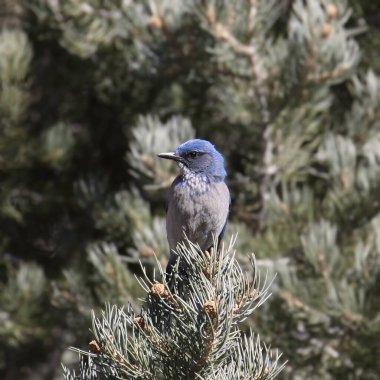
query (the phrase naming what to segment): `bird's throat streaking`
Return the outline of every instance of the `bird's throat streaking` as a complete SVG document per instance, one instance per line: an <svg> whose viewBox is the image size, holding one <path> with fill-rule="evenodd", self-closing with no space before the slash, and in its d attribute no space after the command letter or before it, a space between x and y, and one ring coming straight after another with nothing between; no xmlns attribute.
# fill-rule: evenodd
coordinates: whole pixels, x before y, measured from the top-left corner
<svg viewBox="0 0 380 380"><path fill-rule="evenodd" d="M195 173L188 169L186 165L179 163L179 167L181 168L182 176L182 182L185 187L190 191L200 194L207 192L209 190L211 181L205 174L201 173Z"/></svg>

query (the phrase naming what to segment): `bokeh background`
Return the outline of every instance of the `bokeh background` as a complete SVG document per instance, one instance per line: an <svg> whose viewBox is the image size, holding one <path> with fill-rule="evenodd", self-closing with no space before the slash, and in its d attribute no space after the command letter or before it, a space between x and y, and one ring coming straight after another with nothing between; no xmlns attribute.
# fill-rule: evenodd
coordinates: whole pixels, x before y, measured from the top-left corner
<svg viewBox="0 0 380 380"><path fill-rule="evenodd" d="M243 267L253 251L263 272L275 277L271 299L245 324L259 334L264 342L281 351L288 364L282 376L287 379L380 379L380 3L372 0L149 0L1 0L0 13L0 379L62 379L61 363L74 367L79 358L66 348L72 345L86 349L90 337L90 311L99 312L105 303L138 305L142 292L133 275L141 273L140 262L152 273L155 265L154 253L164 266L168 255L164 219L164 193L178 171L172 163L157 159L156 153L173 150L182 142L193 137L210 139L225 156L232 199L228 237L237 232L236 250Z"/></svg>

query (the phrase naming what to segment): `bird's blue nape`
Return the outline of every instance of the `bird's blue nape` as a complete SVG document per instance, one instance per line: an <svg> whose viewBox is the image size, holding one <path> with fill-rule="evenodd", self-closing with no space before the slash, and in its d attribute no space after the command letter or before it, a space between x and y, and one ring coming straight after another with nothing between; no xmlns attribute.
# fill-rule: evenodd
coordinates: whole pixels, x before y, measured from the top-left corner
<svg viewBox="0 0 380 380"><path fill-rule="evenodd" d="M215 148L213 144L206 140L196 139L192 139L180 145L176 150L175 155L180 158L178 160L180 166L183 170L188 171L193 174L198 174L206 176L210 179L219 180L224 180L226 173L224 166L224 158Z"/></svg>

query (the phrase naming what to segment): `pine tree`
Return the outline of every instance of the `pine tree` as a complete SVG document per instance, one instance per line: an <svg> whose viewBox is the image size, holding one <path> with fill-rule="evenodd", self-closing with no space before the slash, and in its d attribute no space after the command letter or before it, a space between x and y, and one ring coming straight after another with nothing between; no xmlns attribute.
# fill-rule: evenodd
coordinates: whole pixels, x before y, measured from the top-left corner
<svg viewBox="0 0 380 380"><path fill-rule="evenodd" d="M66 349L69 345L84 348L102 322L115 315L126 316L128 302L135 314L139 308L138 297L145 297L132 274L142 277L140 261L149 282L159 270L154 254L163 267L168 255L164 222L164 192L177 172L174 166L156 159L157 152L174 149L180 142L195 136L210 139L226 157L232 201L228 234L239 233L236 243L237 259L245 272L254 274L246 252L255 252L259 272L278 273L271 289L273 296L238 327L282 352L287 363L283 378L364 379L379 378L378 288L380 268L379 180L380 144L379 15L376 2L351 0L226 1L220 0L169 1L23 0L5 1L0 10L0 223L0 378L50 378L61 375L60 362L72 369L78 358ZM94 310L93 333L89 333L90 310ZM104 303L115 304L102 316Z"/></svg>
<svg viewBox="0 0 380 380"><path fill-rule="evenodd" d="M100 318L93 315L93 332L96 339L90 342L89 353L81 352L81 364L79 375L65 369L66 379L107 379L111 378L152 379L220 379L241 378L270 379L275 377L284 366L278 365L279 355L271 352L260 343L259 337L241 335L237 324L244 320L269 297L267 280L261 283L252 256L253 278L249 279L243 272L234 257L232 240L228 247L217 247L217 241L210 252L203 252L188 240L177 247L177 253L186 274L175 278L174 285L166 284L164 272L159 265L159 277L152 280L147 276L139 281L148 295L144 306L138 314L131 306L122 307L108 306Z"/></svg>

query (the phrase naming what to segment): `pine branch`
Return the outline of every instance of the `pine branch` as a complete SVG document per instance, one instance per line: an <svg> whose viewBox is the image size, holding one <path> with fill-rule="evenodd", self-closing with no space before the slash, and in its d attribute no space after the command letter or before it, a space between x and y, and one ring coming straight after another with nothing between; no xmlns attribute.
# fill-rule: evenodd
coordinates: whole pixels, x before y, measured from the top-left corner
<svg viewBox="0 0 380 380"><path fill-rule="evenodd" d="M97 373L116 378L125 376L133 378L150 379L211 379L218 373L222 373L231 366L238 368L238 379L253 376L258 379L274 378L282 368L278 363L278 354L272 363L268 358L269 352L258 343L251 345L251 339L246 337L243 345L238 325L264 303L270 295L268 291L269 285L266 279L262 283L252 260L253 277L250 281L235 260L233 250L233 240L228 247L223 246L221 250L212 249L211 252L201 253L198 247L187 241L176 248L185 276L175 275L174 287L156 280L151 281L147 276L139 281L148 294L140 314L135 314L131 307L121 308L108 306L100 319L93 314L93 331L95 339L91 354L78 350ZM159 276L164 278L164 273L159 265ZM70 379L71 374L67 371L66 378ZM248 356L244 357L247 349ZM263 369L262 363L266 363Z"/></svg>

